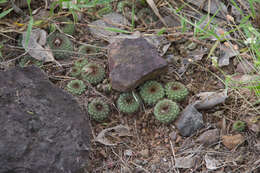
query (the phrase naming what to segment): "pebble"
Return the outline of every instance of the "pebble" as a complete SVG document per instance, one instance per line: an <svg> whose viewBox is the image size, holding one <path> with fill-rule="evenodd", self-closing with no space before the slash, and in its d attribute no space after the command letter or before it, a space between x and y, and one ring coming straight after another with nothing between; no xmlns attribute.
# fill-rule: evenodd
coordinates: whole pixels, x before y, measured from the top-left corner
<svg viewBox="0 0 260 173"><path fill-rule="evenodd" d="M132 156L133 155L133 151L131 150L125 150L124 155L127 156Z"/></svg>
<svg viewBox="0 0 260 173"><path fill-rule="evenodd" d="M143 157L148 158L149 156L149 150L147 149L143 149L145 150L140 151L140 153Z"/></svg>
<svg viewBox="0 0 260 173"><path fill-rule="evenodd" d="M188 105L183 111L180 116L179 118L176 122L176 126L180 132L181 135L186 137L191 135L201 128L202 128L204 124L202 114L195 109L194 106L190 105Z"/></svg>
<svg viewBox="0 0 260 173"><path fill-rule="evenodd" d="M227 148L231 150L233 149L240 144L244 142L245 139L244 138L241 134L236 134L238 135L226 135L222 136L223 143Z"/></svg>
<svg viewBox="0 0 260 173"><path fill-rule="evenodd" d="M214 130L209 130L203 133L198 137L196 141L206 145L209 145L215 143L219 140L219 133L220 133L219 129L212 129Z"/></svg>

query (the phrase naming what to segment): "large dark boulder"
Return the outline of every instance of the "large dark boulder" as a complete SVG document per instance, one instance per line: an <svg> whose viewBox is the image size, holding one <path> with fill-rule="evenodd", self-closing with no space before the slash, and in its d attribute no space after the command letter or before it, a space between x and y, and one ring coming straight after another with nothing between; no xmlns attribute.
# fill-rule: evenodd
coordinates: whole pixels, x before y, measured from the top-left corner
<svg viewBox="0 0 260 173"><path fill-rule="evenodd" d="M0 161L0 173L82 173L87 161L89 146L89 137L88 118L82 111L77 103L70 94L63 91L51 83L43 72L39 68L35 67L20 68L18 67L4 72L0 70Z"/></svg>

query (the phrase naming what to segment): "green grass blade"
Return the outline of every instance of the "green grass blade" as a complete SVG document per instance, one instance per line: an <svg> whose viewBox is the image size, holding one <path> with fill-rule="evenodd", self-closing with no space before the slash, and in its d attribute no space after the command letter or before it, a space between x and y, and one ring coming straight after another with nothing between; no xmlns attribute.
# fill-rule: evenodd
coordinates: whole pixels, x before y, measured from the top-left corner
<svg viewBox="0 0 260 173"><path fill-rule="evenodd" d="M30 17L30 19L26 33L25 48L26 50L28 47L28 45L31 33L33 24L33 17Z"/></svg>
<svg viewBox="0 0 260 173"><path fill-rule="evenodd" d="M0 12L0 19L7 15L8 14L14 9L12 8L11 8L7 10L2 12L1 14Z"/></svg>
<svg viewBox="0 0 260 173"><path fill-rule="evenodd" d="M158 37L159 36L166 32L166 28L161 28L163 29L160 29L157 33Z"/></svg>
<svg viewBox="0 0 260 173"><path fill-rule="evenodd" d="M104 30L115 32L120 33L128 33L126 34L132 33L126 30L119 29L117 28L105 27Z"/></svg>
<svg viewBox="0 0 260 173"><path fill-rule="evenodd" d="M30 4L31 4L31 0L27 0L28 9L29 9L30 16L32 16L32 12Z"/></svg>
<svg viewBox="0 0 260 173"><path fill-rule="evenodd" d="M0 4L3 3L7 2L7 0L0 0Z"/></svg>

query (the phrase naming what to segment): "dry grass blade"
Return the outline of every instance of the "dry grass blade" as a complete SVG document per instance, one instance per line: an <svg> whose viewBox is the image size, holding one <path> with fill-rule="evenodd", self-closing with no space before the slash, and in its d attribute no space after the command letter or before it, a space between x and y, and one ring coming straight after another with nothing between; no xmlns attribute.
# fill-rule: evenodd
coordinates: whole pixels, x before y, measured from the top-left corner
<svg viewBox="0 0 260 173"><path fill-rule="evenodd" d="M153 0L146 0L146 1L152 9L154 12L165 26L168 27L165 21L160 14L159 11L156 6Z"/></svg>

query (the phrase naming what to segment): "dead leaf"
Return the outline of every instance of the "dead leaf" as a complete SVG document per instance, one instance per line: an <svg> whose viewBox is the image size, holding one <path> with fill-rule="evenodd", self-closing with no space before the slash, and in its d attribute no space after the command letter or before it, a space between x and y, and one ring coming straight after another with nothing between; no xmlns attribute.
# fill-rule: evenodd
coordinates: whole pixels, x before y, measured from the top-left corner
<svg viewBox="0 0 260 173"><path fill-rule="evenodd" d="M107 28L114 28L115 30L118 29L122 29L118 26L130 26L130 24L128 20L123 16L121 14L115 13L110 13L108 14L103 16L103 18L95 21L89 24L90 33L94 36L108 41L113 37L117 36L118 34L118 32L111 31L104 29Z"/></svg>
<svg viewBox="0 0 260 173"><path fill-rule="evenodd" d="M227 47L223 45L219 47L221 48L220 49L221 55L218 61L219 68L220 67L221 67L229 65L230 59L231 58L235 56L239 55L239 51L238 51L234 49L229 47L233 47L231 45L228 47Z"/></svg>
<svg viewBox="0 0 260 173"><path fill-rule="evenodd" d="M115 143L114 143L109 139L105 136L109 136L108 135L113 138L118 139L114 136L122 137L120 136L133 136L130 133L130 131L128 127L127 126L119 125L114 127L113 127L102 130L95 139L96 142L100 142L100 143L105 145L108 146L114 146L121 142L119 141L118 141Z"/></svg>
<svg viewBox="0 0 260 173"><path fill-rule="evenodd" d="M222 164L221 164L219 160L216 159L211 156L210 157L207 153L204 158L204 161L205 159L207 169L214 170L220 168Z"/></svg>
<svg viewBox="0 0 260 173"><path fill-rule="evenodd" d="M26 49L26 32L23 32L22 37L23 35L22 44L23 46L28 53L34 58L41 61L46 62L51 62L55 61L55 60L52 53L50 49L48 47L47 49L42 46L44 46L46 42L47 32L41 29L36 29L31 31L30 37L28 41L28 45Z"/></svg>
<svg viewBox="0 0 260 173"><path fill-rule="evenodd" d="M228 96L227 95L227 90L225 90L221 92L203 92L196 95L199 99L200 100L195 101L194 104L193 104L195 108L200 109L209 109L219 104L224 102Z"/></svg>
<svg viewBox="0 0 260 173"><path fill-rule="evenodd" d="M194 155L192 154L189 155L185 157L180 157L175 159L175 167L178 168L190 168L194 167L196 160L196 158L192 156Z"/></svg>
<svg viewBox="0 0 260 173"><path fill-rule="evenodd" d="M206 53L207 50L205 49L203 50L195 50L190 52L188 56L188 58L192 59L190 60L197 62L195 61L200 61Z"/></svg>

